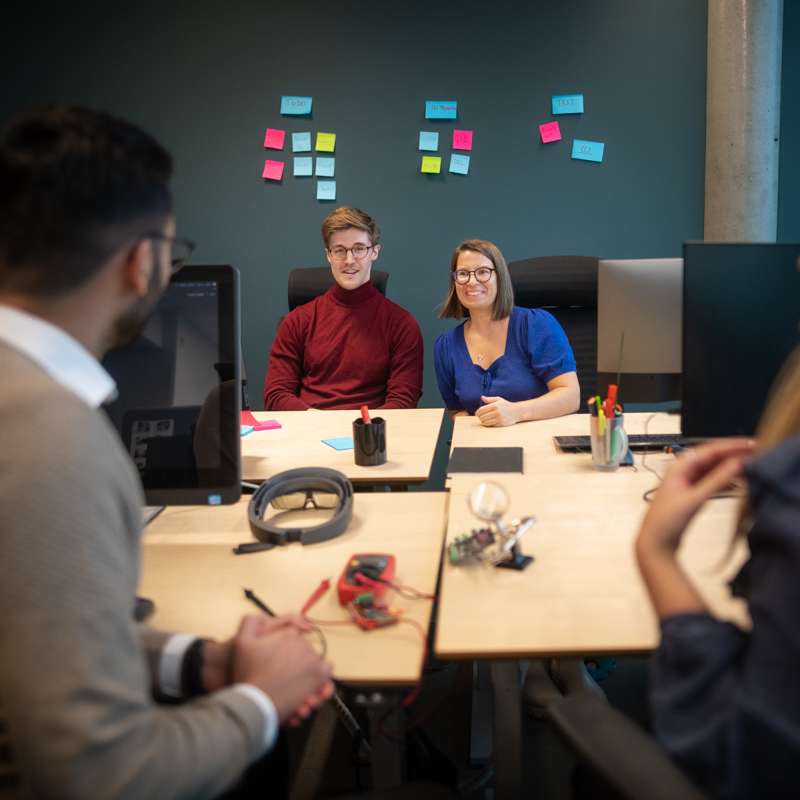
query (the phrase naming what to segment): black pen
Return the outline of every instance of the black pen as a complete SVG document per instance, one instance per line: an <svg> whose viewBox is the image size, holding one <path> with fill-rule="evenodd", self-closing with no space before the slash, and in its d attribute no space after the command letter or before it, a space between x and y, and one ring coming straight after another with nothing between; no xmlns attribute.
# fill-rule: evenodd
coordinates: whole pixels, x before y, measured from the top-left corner
<svg viewBox="0 0 800 800"><path fill-rule="evenodd" d="M254 594L252 590L248 589L244 589L245 596L252 602L268 615L272 617L276 617L276 614L261 600Z"/></svg>

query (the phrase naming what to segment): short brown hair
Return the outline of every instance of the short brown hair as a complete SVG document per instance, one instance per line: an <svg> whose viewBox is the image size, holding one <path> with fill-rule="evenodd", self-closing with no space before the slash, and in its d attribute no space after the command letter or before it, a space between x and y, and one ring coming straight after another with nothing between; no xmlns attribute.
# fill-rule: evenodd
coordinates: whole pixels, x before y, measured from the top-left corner
<svg viewBox="0 0 800 800"><path fill-rule="evenodd" d="M453 276L460 254L465 251L472 251L482 254L492 262L495 268L498 287L492 315L493 320L501 320L510 316L514 303L514 295L509 272L506 262L502 254L496 246L485 240L475 239L465 241L456 248L451 259L448 294L439 315L440 319L452 318L459 320L465 317L469 317L469 312L462 304L458 298L455 281Z"/></svg>
<svg viewBox="0 0 800 800"><path fill-rule="evenodd" d="M359 229L367 233L373 246L378 244L380 237L380 229L375 220L363 211L355 207L344 206L335 210L324 220L321 231L325 249L329 247L330 238L333 233L351 228Z"/></svg>

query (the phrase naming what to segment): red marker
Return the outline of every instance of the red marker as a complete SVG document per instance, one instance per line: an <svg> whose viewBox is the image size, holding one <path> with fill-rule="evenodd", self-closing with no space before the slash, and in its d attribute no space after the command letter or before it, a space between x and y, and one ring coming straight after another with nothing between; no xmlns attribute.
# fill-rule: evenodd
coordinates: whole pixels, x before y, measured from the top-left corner
<svg viewBox="0 0 800 800"><path fill-rule="evenodd" d="M605 413L607 418L613 418L616 402L616 398L618 389L617 385L611 384L608 388L608 395L606 400L603 405Z"/></svg>
<svg viewBox="0 0 800 800"><path fill-rule="evenodd" d="M369 414L368 407L365 405L360 408L362 419L364 424L371 424L371 419Z"/></svg>

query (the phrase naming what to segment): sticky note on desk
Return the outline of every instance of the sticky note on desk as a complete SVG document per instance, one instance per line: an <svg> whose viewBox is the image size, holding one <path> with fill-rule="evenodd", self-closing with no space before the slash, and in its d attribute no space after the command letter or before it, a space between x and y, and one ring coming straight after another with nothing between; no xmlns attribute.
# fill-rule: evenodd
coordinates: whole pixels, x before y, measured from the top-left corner
<svg viewBox="0 0 800 800"><path fill-rule="evenodd" d="M316 176L329 177L334 177L335 162L335 158L317 157L316 160Z"/></svg>
<svg viewBox="0 0 800 800"><path fill-rule="evenodd" d="M293 172L294 176L313 176L313 157L294 157L294 170Z"/></svg>
<svg viewBox="0 0 800 800"><path fill-rule="evenodd" d="M457 101L426 101L426 119L455 119L457 116Z"/></svg>
<svg viewBox="0 0 800 800"><path fill-rule="evenodd" d="M317 194L316 199L321 200L336 200L336 181L318 181L317 188Z"/></svg>
<svg viewBox="0 0 800 800"><path fill-rule="evenodd" d="M571 158L576 159L599 162L603 161L604 144L602 143L580 140L574 140L572 154Z"/></svg>
<svg viewBox="0 0 800 800"><path fill-rule="evenodd" d="M424 156L422 160L421 172L426 173L441 173L441 157L436 157Z"/></svg>
<svg viewBox="0 0 800 800"><path fill-rule="evenodd" d="M319 151L334 152L335 146L336 134L328 133L318 133L317 136L315 149Z"/></svg>
<svg viewBox="0 0 800 800"><path fill-rule="evenodd" d="M311 113L312 105L312 97L282 96L280 110L280 114L302 115Z"/></svg>
<svg viewBox="0 0 800 800"><path fill-rule="evenodd" d="M583 94L578 95L574 95L552 96L552 114L566 114L583 113L584 109L583 100Z"/></svg>
<svg viewBox="0 0 800 800"><path fill-rule="evenodd" d="M275 419L258 421L251 412L247 410L242 410L240 417L240 425L242 429L249 427L256 431L276 429L283 427ZM242 435L246 435L243 431Z"/></svg>
<svg viewBox="0 0 800 800"><path fill-rule="evenodd" d="M281 180L284 167L284 163L276 161L266 160L264 169L261 177L273 180Z"/></svg>
<svg viewBox="0 0 800 800"><path fill-rule="evenodd" d="M255 427L251 425L240 425L240 436L244 437L253 432Z"/></svg>
<svg viewBox="0 0 800 800"><path fill-rule="evenodd" d="M339 437L323 440L321 441L336 450L339 451L354 449L354 443L352 437Z"/></svg>
<svg viewBox="0 0 800 800"><path fill-rule="evenodd" d="M282 150L284 146L285 135L285 131L281 130L267 128L266 135L263 147Z"/></svg>
<svg viewBox="0 0 800 800"><path fill-rule="evenodd" d="M558 122L552 122L539 126L542 142L546 143L559 140L562 138L559 127Z"/></svg>
<svg viewBox="0 0 800 800"><path fill-rule="evenodd" d="M303 132L301 133L292 133L292 146L293 152L311 152L311 132Z"/></svg>
<svg viewBox="0 0 800 800"><path fill-rule="evenodd" d="M419 141L419 150L432 151L438 151L438 140L439 136L438 132L431 132L421 131Z"/></svg>
<svg viewBox="0 0 800 800"><path fill-rule="evenodd" d="M464 150L472 150L472 143L473 131L465 131L455 130L453 136L453 149Z"/></svg>
<svg viewBox="0 0 800 800"><path fill-rule="evenodd" d="M452 154L449 168L449 172L466 175L468 174L469 168L470 157L465 155L455 154Z"/></svg>

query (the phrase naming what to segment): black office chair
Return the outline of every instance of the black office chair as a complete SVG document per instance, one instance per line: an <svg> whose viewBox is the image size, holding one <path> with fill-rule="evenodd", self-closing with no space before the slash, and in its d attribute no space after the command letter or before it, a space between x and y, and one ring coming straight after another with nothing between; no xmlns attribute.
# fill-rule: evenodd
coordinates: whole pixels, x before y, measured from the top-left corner
<svg viewBox="0 0 800 800"><path fill-rule="evenodd" d="M544 256L512 262L508 265L515 297L515 305L527 308L544 308L552 314L565 330L575 357L581 393L580 413L587 413L587 400L597 393L597 338L598 258L583 256Z"/></svg>
<svg viewBox="0 0 800 800"><path fill-rule="evenodd" d="M290 272L288 283L288 305L290 311L319 297L333 287L335 283L332 272L330 267L312 267L314 268L294 269ZM386 296L386 287L389 276L388 272L373 269L370 276L372 285L382 294Z"/></svg>

